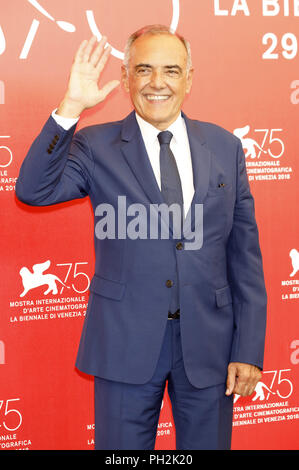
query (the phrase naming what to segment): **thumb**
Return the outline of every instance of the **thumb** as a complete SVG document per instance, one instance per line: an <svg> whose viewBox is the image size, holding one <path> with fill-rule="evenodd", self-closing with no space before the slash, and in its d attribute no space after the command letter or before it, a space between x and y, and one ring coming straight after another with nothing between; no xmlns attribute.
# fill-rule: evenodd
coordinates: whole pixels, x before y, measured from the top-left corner
<svg viewBox="0 0 299 470"><path fill-rule="evenodd" d="M118 80L113 80L109 82L100 90L99 91L99 100L102 101L108 96L108 94L112 92L120 83L120 81Z"/></svg>
<svg viewBox="0 0 299 470"><path fill-rule="evenodd" d="M232 394L233 391L235 386L236 374L236 368L234 365L230 364L228 368L228 372L226 384L226 390L225 394L228 396Z"/></svg>

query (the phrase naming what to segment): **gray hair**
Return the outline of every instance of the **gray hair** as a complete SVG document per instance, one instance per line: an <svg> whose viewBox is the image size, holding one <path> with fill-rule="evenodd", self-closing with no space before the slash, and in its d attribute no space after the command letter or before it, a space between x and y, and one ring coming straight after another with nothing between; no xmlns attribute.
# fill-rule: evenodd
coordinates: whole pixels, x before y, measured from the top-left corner
<svg viewBox="0 0 299 470"><path fill-rule="evenodd" d="M136 39L144 35L149 34L155 35L164 34L171 34L175 36L182 42L186 49L187 53L187 71L188 73L192 66L191 51L190 43L182 36L175 32L169 27L158 24L153 25L149 25L142 28L133 33L128 39L124 51L124 59L123 64L128 71L129 60L130 58L130 50L132 45Z"/></svg>

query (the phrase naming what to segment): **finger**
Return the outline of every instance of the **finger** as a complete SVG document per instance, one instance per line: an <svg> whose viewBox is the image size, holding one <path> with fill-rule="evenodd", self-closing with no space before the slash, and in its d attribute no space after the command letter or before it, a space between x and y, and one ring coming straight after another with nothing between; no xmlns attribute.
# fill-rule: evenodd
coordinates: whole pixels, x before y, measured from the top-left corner
<svg viewBox="0 0 299 470"><path fill-rule="evenodd" d="M83 62L88 62L89 60L90 55L95 43L96 43L96 36L92 36L88 42L83 52Z"/></svg>
<svg viewBox="0 0 299 470"><path fill-rule="evenodd" d="M237 393L244 397L248 396L249 394L250 389L249 388L247 384L242 384L238 386L237 389L238 390Z"/></svg>
<svg viewBox="0 0 299 470"><path fill-rule="evenodd" d="M228 372L226 384L226 395L228 396L232 394L235 387L236 377L236 370L235 368L230 366L228 369Z"/></svg>
<svg viewBox="0 0 299 470"><path fill-rule="evenodd" d="M108 95L109 94L120 84L120 81L118 80L113 80L109 82L100 90L101 96L101 101L105 99Z"/></svg>
<svg viewBox="0 0 299 470"><path fill-rule="evenodd" d="M84 51L86 46L88 42L87 40L84 40L80 45L75 55L74 60L75 63L81 63L83 60Z"/></svg>
<svg viewBox="0 0 299 470"><path fill-rule="evenodd" d="M250 396L254 393L255 389L255 387L250 387L249 391L248 392L248 396Z"/></svg>
<svg viewBox="0 0 299 470"><path fill-rule="evenodd" d="M254 369L253 368L252 373L247 382L247 395L249 396L253 394L258 383L261 378L261 374L262 375L259 369Z"/></svg>
<svg viewBox="0 0 299 470"><path fill-rule="evenodd" d="M249 382L247 377L245 378L241 376L237 376L239 377L237 378L234 390L234 393L236 393L242 396L247 396L249 388Z"/></svg>
<svg viewBox="0 0 299 470"><path fill-rule="evenodd" d="M234 393L237 393L243 396L249 396L254 392L256 385L257 381L250 377L249 378L241 379L238 378L238 380L235 388L236 392Z"/></svg>
<svg viewBox="0 0 299 470"><path fill-rule="evenodd" d="M90 57L90 63L91 63L95 66L96 66L103 53L105 46L106 42L107 44L107 39L104 35L99 42L97 46L94 50Z"/></svg>
<svg viewBox="0 0 299 470"><path fill-rule="evenodd" d="M104 51L98 62L96 66L96 70L99 75L102 71L110 55L112 49L113 48L109 45Z"/></svg>
<svg viewBox="0 0 299 470"><path fill-rule="evenodd" d="M244 386L243 396L248 396L252 395L254 391L254 387L250 386L246 386L245 388Z"/></svg>
<svg viewBox="0 0 299 470"><path fill-rule="evenodd" d="M252 395L255 391L257 384L260 381L256 379L249 385L249 390L248 395Z"/></svg>

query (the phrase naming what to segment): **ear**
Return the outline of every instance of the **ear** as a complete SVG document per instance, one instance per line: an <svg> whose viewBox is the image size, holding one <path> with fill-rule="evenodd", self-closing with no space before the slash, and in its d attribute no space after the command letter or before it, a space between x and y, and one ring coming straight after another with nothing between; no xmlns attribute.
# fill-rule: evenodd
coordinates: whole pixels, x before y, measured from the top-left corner
<svg viewBox="0 0 299 470"><path fill-rule="evenodd" d="M129 92L129 80L127 70L125 66L123 64L121 67L121 78L123 86L126 92Z"/></svg>
<svg viewBox="0 0 299 470"><path fill-rule="evenodd" d="M191 67L188 73L187 79L186 92L187 93L189 93L191 89L192 85L194 69L192 68Z"/></svg>

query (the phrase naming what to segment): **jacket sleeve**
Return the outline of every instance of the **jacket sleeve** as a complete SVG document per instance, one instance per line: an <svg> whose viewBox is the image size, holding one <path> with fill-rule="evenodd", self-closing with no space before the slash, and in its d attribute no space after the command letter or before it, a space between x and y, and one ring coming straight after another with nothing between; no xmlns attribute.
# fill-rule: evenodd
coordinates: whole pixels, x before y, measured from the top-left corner
<svg viewBox="0 0 299 470"><path fill-rule="evenodd" d="M239 141L237 156L237 180L236 199L232 229L228 240L227 253L228 279L232 290L233 298L235 329L230 362L239 362L253 364L262 369L263 365L264 348L266 324L267 297L264 279L261 250L260 250L258 230L255 218L254 200L251 194L246 169L245 158L241 142Z"/></svg>
<svg viewBox="0 0 299 470"><path fill-rule="evenodd" d="M38 206L44 206L51 205L87 196L89 192L91 184L94 166L93 158L86 138L82 132L79 132L74 136L76 125L72 126L68 131L64 129L56 123L51 115L40 133L31 146L27 155L22 163L16 185L16 195L19 200L29 205Z"/></svg>

